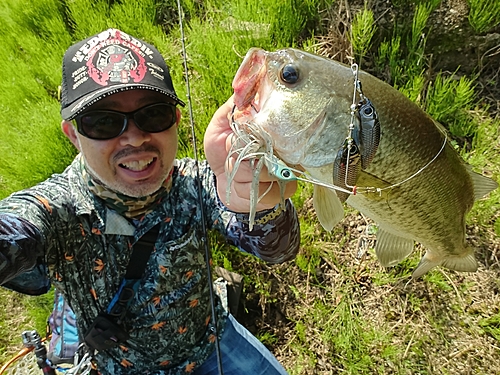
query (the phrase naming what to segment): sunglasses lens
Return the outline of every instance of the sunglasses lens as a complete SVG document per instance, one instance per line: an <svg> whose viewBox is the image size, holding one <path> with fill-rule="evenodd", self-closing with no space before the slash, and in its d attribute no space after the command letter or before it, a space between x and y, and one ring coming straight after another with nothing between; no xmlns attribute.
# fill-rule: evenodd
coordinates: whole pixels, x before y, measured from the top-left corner
<svg viewBox="0 0 500 375"><path fill-rule="evenodd" d="M137 111L134 115L134 119L137 125L141 130L154 133L165 131L175 124L176 120L176 113L174 105L163 103L158 103L143 108Z"/></svg>
<svg viewBox="0 0 500 375"><path fill-rule="evenodd" d="M79 130L82 134L89 138L102 140L114 138L120 134L125 126L126 115L114 112L102 111L94 111L77 117L76 120Z"/></svg>
<svg viewBox="0 0 500 375"><path fill-rule="evenodd" d="M176 108L174 105L165 103L158 103L150 105L129 113L125 113L113 111L99 110L81 114L75 118L80 133L89 138L99 140L105 140L114 138L118 136L125 130L128 119L132 118L139 129L146 132L155 133L165 131L174 125L176 121Z"/></svg>

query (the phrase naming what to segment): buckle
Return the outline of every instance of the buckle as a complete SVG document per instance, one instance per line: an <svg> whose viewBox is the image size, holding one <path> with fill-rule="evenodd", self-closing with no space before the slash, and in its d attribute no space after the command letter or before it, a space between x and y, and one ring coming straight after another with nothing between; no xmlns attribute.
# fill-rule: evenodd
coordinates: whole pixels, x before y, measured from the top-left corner
<svg viewBox="0 0 500 375"><path fill-rule="evenodd" d="M106 314L99 314L95 319L85 335L84 339L87 345L93 349L98 350L104 350L113 348L126 341L130 337L127 331L126 331L114 321L112 317Z"/></svg>

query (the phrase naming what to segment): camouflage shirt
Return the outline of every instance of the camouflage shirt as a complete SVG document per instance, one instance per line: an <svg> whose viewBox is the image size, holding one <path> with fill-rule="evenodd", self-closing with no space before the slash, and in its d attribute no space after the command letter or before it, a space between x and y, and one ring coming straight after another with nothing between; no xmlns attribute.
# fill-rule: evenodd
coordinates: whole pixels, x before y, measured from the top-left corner
<svg viewBox="0 0 500 375"><path fill-rule="evenodd" d="M201 211L198 197L195 162L189 159L176 160L172 177L172 187L151 212L137 220L129 220L107 207L102 200L91 193L82 177L76 160L64 171L31 188L13 194L0 202L0 284L24 293L37 294L47 291L51 283L64 294L76 314L79 332L85 332L99 313L105 311L123 279L134 244L155 225L160 223L160 231L138 290L129 307L124 323L131 337L124 345L96 353L95 361L101 374L146 374L169 375L190 373L210 355L214 348L214 338L211 323L211 311L203 244ZM272 215L272 211L257 214L257 218L265 215L270 220L259 220L251 232L246 221L247 215L232 213L220 203L216 193L216 179L205 161L199 165L207 228L219 231L234 245L269 262L281 262L294 258L299 246L299 228L296 212L288 200L287 209L278 215ZM222 333L226 317L221 305L217 303L218 333Z"/></svg>

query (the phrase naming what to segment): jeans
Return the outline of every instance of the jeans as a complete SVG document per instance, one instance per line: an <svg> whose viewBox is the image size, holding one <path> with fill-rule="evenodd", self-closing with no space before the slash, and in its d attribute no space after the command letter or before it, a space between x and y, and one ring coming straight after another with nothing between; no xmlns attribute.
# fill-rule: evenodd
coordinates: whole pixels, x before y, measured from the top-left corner
<svg viewBox="0 0 500 375"><path fill-rule="evenodd" d="M223 335L219 343L222 362L223 375L286 375L287 373L270 351L255 337L241 325L236 320L232 315L229 315ZM194 375L219 375L217 354L215 351L194 373Z"/></svg>

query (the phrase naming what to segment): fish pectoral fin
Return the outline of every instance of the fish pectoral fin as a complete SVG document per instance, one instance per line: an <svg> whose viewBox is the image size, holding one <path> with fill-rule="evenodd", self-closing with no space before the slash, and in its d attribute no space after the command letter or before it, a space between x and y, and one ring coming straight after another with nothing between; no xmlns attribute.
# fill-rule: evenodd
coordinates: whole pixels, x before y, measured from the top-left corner
<svg viewBox="0 0 500 375"><path fill-rule="evenodd" d="M390 267L394 266L411 254L414 248L414 241L406 238L395 235L381 228L378 229L375 250L378 259L382 266L386 267Z"/></svg>
<svg viewBox="0 0 500 375"><path fill-rule="evenodd" d="M428 250L421 260L418 266L412 274L412 278L416 279L422 276L433 268L437 266L442 266L447 268L453 270L461 272L474 272L478 269L478 264L473 252L469 252L463 256L449 256L444 258L436 259L432 259L429 255Z"/></svg>
<svg viewBox="0 0 500 375"><path fill-rule="evenodd" d="M321 186L316 185L314 186L313 201L313 205L320 223L325 230L331 231L335 225L341 221L344 215L344 207L337 196L335 191Z"/></svg>
<svg viewBox="0 0 500 375"><path fill-rule="evenodd" d="M490 192L498 187L498 185L495 181L490 178L484 176L473 171L471 167L467 164L467 171L472 179L474 190L474 196L475 200L481 199Z"/></svg>
<svg viewBox="0 0 500 375"><path fill-rule="evenodd" d="M358 176L357 182L357 186L360 187L365 187L386 188L392 185L388 182L376 176L365 171L361 170Z"/></svg>
<svg viewBox="0 0 500 375"><path fill-rule="evenodd" d="M389 187L393 184L383 180L376 176L365 171L361 170L358 175L358 178L356 182L357 188L358 193L362 194L369 199L374 200L384 200L388 199L388 195L391 190L383 190L379 192L366 192L363 188L380 189L384 189Z"/></svg>

